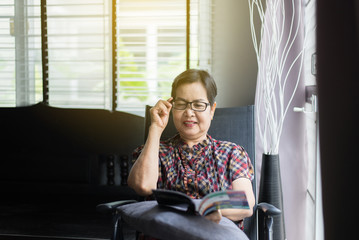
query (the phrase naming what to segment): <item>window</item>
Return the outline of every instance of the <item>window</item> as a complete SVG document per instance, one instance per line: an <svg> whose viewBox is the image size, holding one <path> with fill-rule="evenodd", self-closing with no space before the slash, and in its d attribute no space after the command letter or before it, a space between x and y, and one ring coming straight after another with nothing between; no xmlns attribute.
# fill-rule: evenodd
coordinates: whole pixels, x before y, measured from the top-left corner
<svg viewBox="0 0 359 240"><path fill-rule="evenodd" d="M311 101L307 101L305 108L306 108L308 112L314 112L312 113L306 114L306 135L308 155L308 182L306 200L306 239L324 239L323 220L321 186L321 181L319 145L319 122L317 104L317 94L315 93L311 96ZM305 60L304 64L305 70L305 85L309 88L316 88L317 83L316 78L316 32L317 22L312 20L316 18L316 0L307 0L305 6L305 24L307 37L307 41L305 53Z"/></svg>
<svg viewBox="0 0 359 240"><path fill-rule="evenodd" d="M139 108L142 108L144 103L155 103L158 98L168 98L170 94L171 80L180 72L186 69L186 2L181 0L167 1L166 0L153 2L144 0L140 1L123 0L125 1L118 1L117 16L117 24L118 66L117 70L118 74L118 109L132 112Z"/></svg>
<svg viewBox="0 0 359 240"><path fill-rule="evenodd" d="M47 22L48 44L49 80L49 104L53 106L76 108L102 108L109 109L111 96L110 85L111 58L110 39L110 10L109 1L103 0L47 0Z"/></svg>
<svg viewBox="0 0 359 240"><path fill-rule="evenodd" d="M158 99L162 98L166 99L170 97L171 85L175 76L186 69L187 60L190 68L195 68L199 67L209 69L208 65L204 65L208 57L200 54L199 41L199 28L199 18L204 23L210 23L210 13L206 7L210 6L210 1L190 1L190 10L189 14L190 26L189 30L190 34L189 39L187 39L187 8L186 1L180 0L174 0L170 1L166 0L149 1L143 0L117 0L116 17L117 52L117 66L116 70L117 74L117 109L123 111L138 113L142 112L145 104L155 104ZM206 31L201 30L202 37L209 37L210 28L207 25ZM203 46L208 56L208 44L203 40ZM187 56L187 47L189 47L189 56Z"/></svg>
<svg viewBox="0 0 359 240"><path fill-rule="evenodd" d="M45 0L47 1L31 0L17 1L13 0L0 2L0 32L3 36L0 41L0 77L7 80L0 83L0 106L19 106L32 104L42 101L42 71L41 50L47 45L41 45L41 30L41 3L46 3L47 44L48 78L48 102L50 106L73 108L98 108L124 111L143 115L145 104L153 104L160 98L169 98L173 78L188 67L210 70L211 54L211 0L157 0L153 1L139 0Z"/></svg>
<svg viewBox="0 0 359 240"><path fill-rule="evenodd" d="M38 6L36 6L39 1L33 0L22 1L8 0L2 0L0 3L0 90L0 106L4 107L21 106L33 104L42 100L42 87L41 56L41 33L40 16Z"/></svg>

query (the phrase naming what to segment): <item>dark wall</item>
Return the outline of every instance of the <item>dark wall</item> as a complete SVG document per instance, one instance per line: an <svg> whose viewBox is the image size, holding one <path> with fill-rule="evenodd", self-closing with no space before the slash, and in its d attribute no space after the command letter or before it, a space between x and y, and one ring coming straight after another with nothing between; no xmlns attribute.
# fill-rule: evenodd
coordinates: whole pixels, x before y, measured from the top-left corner
<svg viewBox="0 0 359 240"><path fill-rule="evenodd" d="M322 180L324 223L325 239L347 239L356 238L356 220L358 211L356 205L356 198L358 186L358 127L359 121L358 117L359 65L359 5L358 1L317 0L317 15L318 19L317 36L318 64L318 88L320 132L320 145Z"/></svg>

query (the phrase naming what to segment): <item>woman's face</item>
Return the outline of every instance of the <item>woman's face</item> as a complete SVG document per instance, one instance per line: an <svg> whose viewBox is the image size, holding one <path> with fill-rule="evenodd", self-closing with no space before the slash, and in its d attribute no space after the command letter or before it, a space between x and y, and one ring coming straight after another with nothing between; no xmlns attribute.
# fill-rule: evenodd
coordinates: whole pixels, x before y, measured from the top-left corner
<svg viewBox="0 0 359 240"><path fill-rule="evenodd" d="M185 110L179 110L172 108L174 124L180 135L183 140L190 146L192 146L198 143L203 141L206 137L212 119L215 111L216 103L214 103L212 107L209 104L204 112L200 112L192 110L190 104L188 104ZM198 82L183 84L177 87L176 92L176 99L173 101L198 102L202 102L209 103L206 90L202 83Z"/></svg>

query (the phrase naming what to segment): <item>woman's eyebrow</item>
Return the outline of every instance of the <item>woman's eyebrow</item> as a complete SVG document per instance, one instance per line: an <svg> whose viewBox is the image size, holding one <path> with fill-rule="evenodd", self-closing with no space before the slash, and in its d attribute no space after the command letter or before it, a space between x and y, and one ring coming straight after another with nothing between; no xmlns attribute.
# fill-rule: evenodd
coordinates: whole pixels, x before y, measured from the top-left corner
<svg viewBox="0 0 359 240"><path fill-rule="evenodd" d="M197 99L193 101L191 102L205 102L208 100L202 99ZM181 101L190 102L186 100L186 99L178 97L177 99L176 97L176 101L181 100Z"/></svg>

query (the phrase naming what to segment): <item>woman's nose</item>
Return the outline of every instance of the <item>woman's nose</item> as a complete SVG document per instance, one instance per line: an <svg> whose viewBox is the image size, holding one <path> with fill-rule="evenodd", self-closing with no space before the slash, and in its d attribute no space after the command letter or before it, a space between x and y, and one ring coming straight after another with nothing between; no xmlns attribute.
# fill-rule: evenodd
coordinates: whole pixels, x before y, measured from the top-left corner
<svg viewBox="0 0 359 240"><path fill-rule="evenodd" d="M194 115L194 110L192 110L192 108L191 104L187 104L187 106L185 110L185 114L188 116L190 116Z"/></svg>

